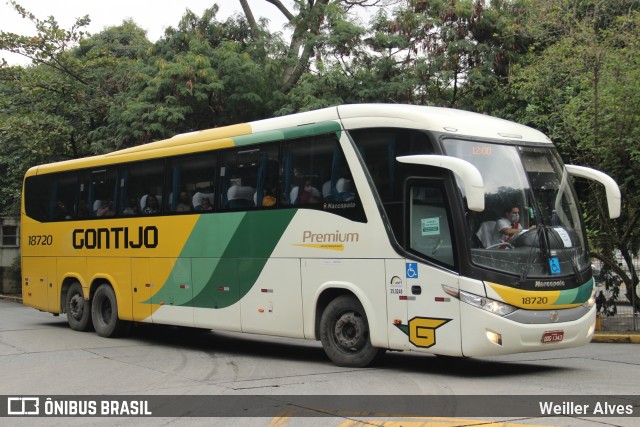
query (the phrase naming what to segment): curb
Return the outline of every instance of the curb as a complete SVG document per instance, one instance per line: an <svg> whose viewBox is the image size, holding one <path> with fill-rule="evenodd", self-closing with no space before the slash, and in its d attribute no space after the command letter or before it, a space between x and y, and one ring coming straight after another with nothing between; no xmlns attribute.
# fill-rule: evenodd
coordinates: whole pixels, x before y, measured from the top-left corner
<svg viewBox="0 0 640 427"><path fill-rule="evenodd" d="M21 296L15 295L8 295L0 294L0 300L5 300L22 304L23 301Z"/></svg>
<svg viewBox="0 0 640 427"><path fill-rule="evenodd" d="M640 334L628 334L620 333L616 334L610 333L595 333L592 338L592 343L627 343L640 344Z"/></svg>

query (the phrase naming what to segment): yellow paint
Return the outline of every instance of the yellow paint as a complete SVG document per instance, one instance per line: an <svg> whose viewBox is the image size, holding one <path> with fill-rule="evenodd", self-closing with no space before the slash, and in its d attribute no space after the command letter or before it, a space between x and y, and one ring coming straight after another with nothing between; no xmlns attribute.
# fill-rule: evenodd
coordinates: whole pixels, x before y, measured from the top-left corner
<svg viewBox="0 0 640 427"><path fill-rule="evenodd" d="M250 124L241 124L231 126L178 135L166 140L154 142L101 155L80 159L76 159L37 166L28 170L25 177L44 173L48 173L116 164L162 157L225 148L234 146L233 137L247 135L253 133Z"/></svg>
<svg viewBox="0 0 640 427"><path fill-rule="evenodd" d="M439 417L388 417L389 419L372 419L365 417L360 420L349 419L341 422L336 420L335 427L358 427L371 426L398 427L456 427L471 426L494 427L553 427L548 425L526 424L522 424L510 422L484 420L478 420L463 418ZM296 416L296 412L292 410L288 410L271 420L268 427L284 427L288 424L290 420ZM335 417L348 417L352 418L359 416L352 413L347 414L337 413Z"/></svg>
<svg viewBox="0 0 640 427"><path fill-rule="evenodd" d="M305 247L312 248L328 250L339 251L344 251L344 245L342 244L295 244L295 246Z"/></svg>
<svg viewBox="0 0 640 427"><path fill-rule="evenodd" d="M505 286L489 282L486 282L500 297L506 303L517 307L536 310L551 309L563 309L576 307L581 305L580 303L566 304L553 304L560 298L561 292L557 290L543 291L539 291L523 290ZM523 301L529 301L528 305Z"/></svg>
<svg viewBox="0 0 640 427"><path fill-rule="evenodd" d="M471 426L494 427L520 427L524 426L531 427L553 427L546 425L521 424L500 421L496 422L485 420L479 420L455 418L429 417L419 417L417 418L407 418L395 420L380 420L378 419L348 420L335 425L339 427L356 427L373 425L377 426L392 427L456 427Z"/></svg>
<svg viewBox="0 0 640 427"><path fill-rule="evenodd" d="M409 327L409 341L417 347L427 348L433 346L436 341L436 329L448 322L446 319L439 319L415 317L409 321L408 325Z"/></svg>
<svg viewBox="0 0 640 427"><path fill-rule="evenodd" d="M68 221L42 224L23 216L21 248L23 255L23 277L32 278L28 285L23 283L26 305L56 313L60 313L60 285L68 278L80 281L87 296L90 285L99 280L109 281L114 289L118 302L118 312L121 319L142 321L160 306L143 303L162 288L198 219L199 215L182 215L177 216L154 217L152 221L144 217L104 219L99 221ZM94 249L74 249L73 244L73 230L78 229L98 228L105 229L128 227L135 230L153 224L158 230L158 246L153 249L116 247L111 236L110 248ZM51 245L29 245L29 236L51 235ZM151 257L154 261L152 267L149 261ZM33 289L32 295L27 294Z"/></svg>

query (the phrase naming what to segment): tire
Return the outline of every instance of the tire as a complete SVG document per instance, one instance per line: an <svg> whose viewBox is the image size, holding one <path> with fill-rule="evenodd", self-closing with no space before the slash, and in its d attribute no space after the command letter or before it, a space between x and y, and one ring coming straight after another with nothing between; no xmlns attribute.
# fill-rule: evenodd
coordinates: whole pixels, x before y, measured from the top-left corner
<svg viewBox="0 0 640 427"><path fill-rule="evenodd" d="M330 302L322 314L320 328L320 337L325 353L336 365L346 367L365 367L376 361L383 355L385 350L372 346L370 339L368 320L361 304L356 298L350 295L342 295Z"/></svg>
<svg viewBox="0 0 640 427"><path fill-rule="evenodd" d="M84 332L92 330L91 311L91 306L90 302L84 299L82 287L78 281L72 283L66 293L65 306L65 310L68 322L71 329L77 331Z"/></svg>
<svg viewBox="0 0 640 427"><path fill-rule="evenodd" d="M117 302L115 294L110 285L106 284L102 284L97 289L93 297L91 307L91 313L94 327L97 334L102 337L109 338L117 337L123 335L128 329L130 322L123 321L118 318Z"/></svg>

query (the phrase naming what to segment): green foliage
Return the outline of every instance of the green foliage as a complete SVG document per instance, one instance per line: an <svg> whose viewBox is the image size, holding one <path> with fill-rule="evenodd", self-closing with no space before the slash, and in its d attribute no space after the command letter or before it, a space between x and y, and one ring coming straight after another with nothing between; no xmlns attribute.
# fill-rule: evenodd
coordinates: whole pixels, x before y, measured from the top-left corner
<svg viewBox="0 0 640 427"><path fill-rule="evenodd" d="M609 220L602 191L598 186L579 185L593 250L611 268L616 267L614 254L617 250L628 265L631 276L622 275L628 290L634 289L639 280L632 264L632 258L640 248L640 234L636 226L640 212L640 197L638 184L640 149L640 92L637 85L640 80L640 1L599 2L571 2L573 8L566 8L567 3L559 0L544 2L546 9L552 7L561 12L555 22L548 23L548 27L555 28L554 33L540 39L544 48L528 57L528 65L515 69L510 93L519 101L513 104L526 107L512 110L512 114L519 120L545 132L555 141L567 162L590 165L605 171L617 180L623 195L623 209L621 217L614 221Z"/></svg>

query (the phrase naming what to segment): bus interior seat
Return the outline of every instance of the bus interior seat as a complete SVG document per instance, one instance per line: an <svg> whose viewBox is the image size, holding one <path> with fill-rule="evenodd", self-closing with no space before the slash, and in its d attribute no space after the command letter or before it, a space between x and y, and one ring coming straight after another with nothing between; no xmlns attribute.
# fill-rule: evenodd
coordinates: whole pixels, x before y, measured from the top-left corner
<svg viewBox="0 0 640 427"><path fill-rule="evenodd" d="M230 208L239 208L254 207L253 196L255 191L252 187L237 185L232 185L227 192L227 197L228 203Z"/></svg>
<svg viewBox="0 0 640 427"><path fill-rule="evenodd" d="M494 241L495 237L494 236L495 231L496 221L486 221L481 223L476 235L482 244L483 247L486 248L494 244L499 243L499 241Z"/></svg>

